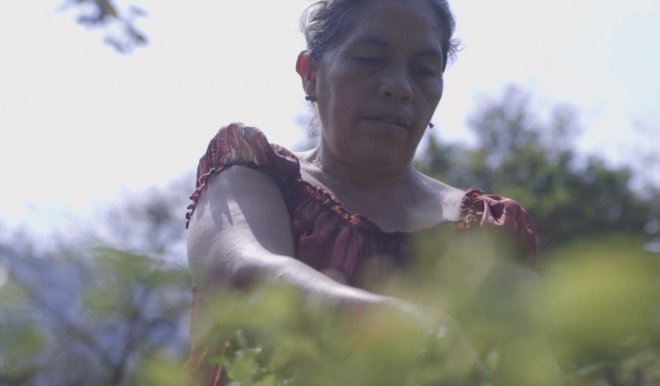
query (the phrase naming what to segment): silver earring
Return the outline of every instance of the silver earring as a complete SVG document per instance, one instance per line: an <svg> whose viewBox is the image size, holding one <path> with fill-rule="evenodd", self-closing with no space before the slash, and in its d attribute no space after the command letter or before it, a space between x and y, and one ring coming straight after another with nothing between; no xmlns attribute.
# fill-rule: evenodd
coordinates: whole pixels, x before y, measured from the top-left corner
<svg viewBox="0 0 660 386"><path fill-rule="evenodd" d="M311 95L306 95L305 98L306 101L311 101L312 99Z"/></svg>
<svg viewBox="0 0 660 386"><path fill-rule="evenodd" d="M434 128L434 124L433 123L429 123L429 129L430 129Z"/></svg>

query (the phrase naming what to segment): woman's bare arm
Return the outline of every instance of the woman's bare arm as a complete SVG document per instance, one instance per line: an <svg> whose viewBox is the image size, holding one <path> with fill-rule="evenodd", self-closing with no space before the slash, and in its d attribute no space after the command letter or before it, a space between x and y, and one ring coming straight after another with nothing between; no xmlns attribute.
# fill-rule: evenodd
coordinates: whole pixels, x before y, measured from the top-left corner
<svg viewBox="0 0 660 386"><path fill-rule="evenodd" d="M280 191L274 181L266 174L244 167L231 167L210 179L201 196L190 223L188 234L188 255L191 272L199 290L203 292L219 288L238 288L248 285L256 280L289 284L299 289L305 295L319 301L348 308L369 306L393 306L414 314L421 319L434 318L431 311L392 298L378 295L338 283L294 258L294 248L289 215Z"/></svg>

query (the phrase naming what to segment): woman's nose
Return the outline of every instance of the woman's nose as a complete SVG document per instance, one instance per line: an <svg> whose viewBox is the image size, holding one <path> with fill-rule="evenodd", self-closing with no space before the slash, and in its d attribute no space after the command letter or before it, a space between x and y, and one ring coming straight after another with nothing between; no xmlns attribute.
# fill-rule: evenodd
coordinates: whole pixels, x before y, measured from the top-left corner
<svg viewBox="0 0 660 386"><path fill-rule="evenodd" d="M382 81L379 94L382 97L389 99L394 99L399 100L404 103L411 103L413 98L413 93L406 69L393 69Z"/></svg>

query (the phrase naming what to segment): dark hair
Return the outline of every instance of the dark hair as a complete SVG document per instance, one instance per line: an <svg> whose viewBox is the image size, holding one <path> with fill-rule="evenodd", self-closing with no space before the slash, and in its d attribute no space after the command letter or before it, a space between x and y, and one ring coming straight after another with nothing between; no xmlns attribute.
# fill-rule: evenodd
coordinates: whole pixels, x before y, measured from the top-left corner
<svg viewBox="0 0 660 386"><path fill-rule="evenodd" d="M346 33L354 21L357 11L370 2L378 0L318 0L306 8L301 16L300 27L306 39L310 58L314 61L319 61L324 53L341 43ZM446 0L428 0L436 12L439 22L441 34L440 38L443 57L443 72L449 60L453 61L460 45L460 40L452 37L455 29L455 20Z"/></svg>

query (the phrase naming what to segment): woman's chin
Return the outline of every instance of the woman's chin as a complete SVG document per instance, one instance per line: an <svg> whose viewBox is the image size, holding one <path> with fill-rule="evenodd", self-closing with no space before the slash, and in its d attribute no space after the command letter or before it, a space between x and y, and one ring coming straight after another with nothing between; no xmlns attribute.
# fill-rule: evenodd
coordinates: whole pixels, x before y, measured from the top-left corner
<svg viewBox="0 0 660 386"><path fill-rule="evenodd" d="M360 165L372 170L376 171L380 170L384 172L389 172L407 168L411 160L407 157L404 156L402 151L394 146L352 146L353 153L358 165Z"/></svg>
<svg viewBox="0 0 660 386"><path fill-rule="evenodd" d="M352 132L350 137L346 142L352 154L356 159L356 164L361 166L364 165L371 169L376 168L381 168L387 170L407 168L412 160L417 145L416 136L414 131L399 129L396 125L380 124L371 124L364 119Z"/></svg>

